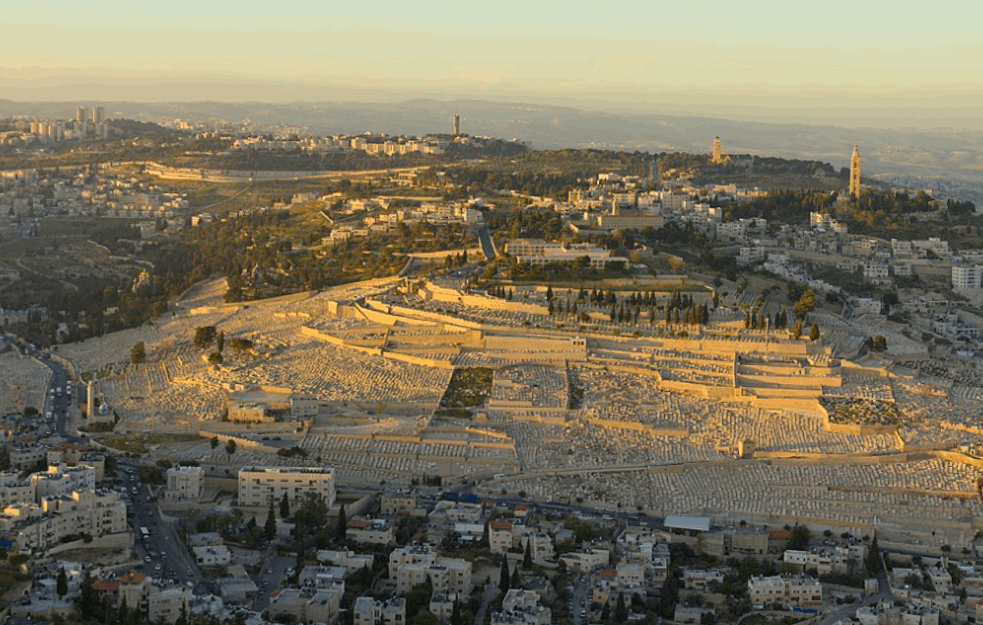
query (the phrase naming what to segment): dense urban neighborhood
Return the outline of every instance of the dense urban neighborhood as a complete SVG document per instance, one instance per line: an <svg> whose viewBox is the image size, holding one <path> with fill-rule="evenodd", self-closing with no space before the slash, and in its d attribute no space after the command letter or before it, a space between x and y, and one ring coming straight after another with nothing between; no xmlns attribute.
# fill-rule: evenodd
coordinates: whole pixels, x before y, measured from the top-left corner
<svg viewBox="0 0 983 625"><path fill-rule="evenodd" d="M0 156L21 165L0 171L0 532L3 618L9 623L234 623L576 625L619 623L939 625L983 619L983 423L983 220L973 203L932 188L902 188L862 175L863 145L843 146L848 167L730 153L719 136L704 154L531 149L520 142L467 135L455 115L447 132L420 136L313 134L302 128L173 120L164 125L123 123L80 105L75 120L3 119Z"/></svg>

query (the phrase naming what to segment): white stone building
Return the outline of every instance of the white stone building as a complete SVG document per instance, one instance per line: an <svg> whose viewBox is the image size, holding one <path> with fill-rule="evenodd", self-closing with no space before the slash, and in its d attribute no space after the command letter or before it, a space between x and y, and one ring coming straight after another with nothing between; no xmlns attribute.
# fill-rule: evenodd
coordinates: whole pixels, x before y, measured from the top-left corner
<svg viewBox="0 0 983 625"><path fill-rule="evenodd" d="M238 472L238 505L245 507L267 507L270 501L279 502L285 493L293 510L310 493L320 495L328 508L334 504L336 496L334 469L329 467L269 467L245 466Z"/></svg>
<svg viewBox="0 0 983 625"><path fill-rule="evenodd" d="M166 473L167 485L165 491L165 498L172 500L195 501L199 500L203 493L204 487L204 471L203 467L187 466L169 468Z"/></svg>

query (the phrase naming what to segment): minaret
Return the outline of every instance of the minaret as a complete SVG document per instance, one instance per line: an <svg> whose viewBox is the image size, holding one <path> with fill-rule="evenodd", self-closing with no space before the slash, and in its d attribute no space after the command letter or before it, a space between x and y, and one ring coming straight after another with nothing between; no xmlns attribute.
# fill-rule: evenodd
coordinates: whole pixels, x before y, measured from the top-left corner
<svg viewBox="0 0 983 625"><path fill-rule="evenodd" d="M97 423L96 411L97 407L95 399L96 393L97 395L98 383L94 380L90 380L87 386L86 409L86 414L87 424L90 425Z"/></svg>
<svg viewBox="0 0 983 625"><path fill-rule="evenodd" d="M712 156L711 163L716 164L722 163L722 143L720 137L716 136L713 141L712 148Z"/></svg>
<svg viewBox="0 0 983 625"><path fill-rule="evenodd" d="M855 197L859 197L861 186L861 163L857 143L855 142L850 162L849 193Z"/></svg>

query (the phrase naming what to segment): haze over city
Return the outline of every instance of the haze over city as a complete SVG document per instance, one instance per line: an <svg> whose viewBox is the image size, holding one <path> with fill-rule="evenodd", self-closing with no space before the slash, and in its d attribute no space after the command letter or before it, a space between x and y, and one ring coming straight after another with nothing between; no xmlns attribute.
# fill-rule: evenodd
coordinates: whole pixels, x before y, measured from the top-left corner
<svg viewBox="0 0 983 625"><path fill-rule="evenodd" d="M0 93L13 100L186 101L357 101L390 102L421 97L481 99L563 105L606 110L698 114L747 119L821 120L836 125L883 125L884 117L910 127L969 124L983 90L983 47L977 26L981 10L974 2L947 0L926 8L917 2L825 2L807 9L784 2L655 2L569 3L508 1L479 5L447 1L326 3L310 2L253 3L180 1L148 5L112 0L92 7L63 1L5 7Z"/></svg>

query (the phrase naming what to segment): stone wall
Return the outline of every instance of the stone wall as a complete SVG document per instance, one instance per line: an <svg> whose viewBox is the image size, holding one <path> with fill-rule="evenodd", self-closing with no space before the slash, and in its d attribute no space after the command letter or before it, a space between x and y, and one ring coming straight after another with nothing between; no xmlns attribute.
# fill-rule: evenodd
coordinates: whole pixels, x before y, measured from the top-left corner
<svg viewBox="0 0 983 625"><path fill-rule="evenodd" d="M481 295L471 295L456 290L440 287L428 282L424 287L427 298L436 301L459 303L471 307L515 312L545 316L549 315L548 307L538 304L532 304L514 300L510 301Z"/></svg>
<svg viewBox="0 0 983 625"><path fill-rule="evenodd" d="M87 543L83 540L78 540L60 544L48 550L48 554L51 556L64 552L76 549L113 549L127 547L132 547L134 540L134 533L129 531L115 534L111 534L96 538Z"/></svg>

